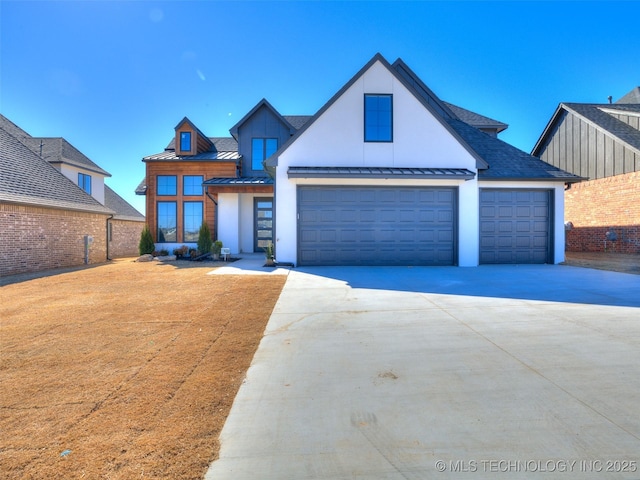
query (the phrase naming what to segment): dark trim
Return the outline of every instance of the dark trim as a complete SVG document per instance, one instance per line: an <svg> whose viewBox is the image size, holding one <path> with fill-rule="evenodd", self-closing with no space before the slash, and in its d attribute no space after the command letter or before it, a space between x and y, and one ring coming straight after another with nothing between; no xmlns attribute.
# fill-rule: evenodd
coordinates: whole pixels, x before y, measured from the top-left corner
<svg viewBox="0 0 640 480"><path fill-rule="evenodd" d="M475 173L466 169L444 168L413 168L409 167L405 168L395 167L300 167L290 166L287 172L289 178L346 178L399 179L417 179L468 180L475 178Z"/></svg>

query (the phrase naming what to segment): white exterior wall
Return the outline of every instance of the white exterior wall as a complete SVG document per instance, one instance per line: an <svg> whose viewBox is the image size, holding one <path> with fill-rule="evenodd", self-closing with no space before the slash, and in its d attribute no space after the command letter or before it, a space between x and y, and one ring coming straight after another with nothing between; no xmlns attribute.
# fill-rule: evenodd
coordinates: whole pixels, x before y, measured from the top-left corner
<svg viewBox="0 0 640 480"><path fill-rule="evenodd" d="M75 167L67 164L61 164L59 169L62 174L69 179L76 185L78 185L78 173L86 174L91 176L91 196L103 205L105 202L104 187L104 177L93 172Z"/></svg>
<svg viewBox="0 0 640 480"><path fill-rule="evenodd" d="M556 264L563 262L565 258L565 241L564 218L564 183L560 182L543 182L539 181L521 182L484 181L479 183L479 188L533 189L553 190L553 204L554 208L552 229L553 227L554 242L553 246L554 258L553 263Z"/></svg>
<svg viewBox="0 0 640 480"><path fill-rule="evenodd" d="M218 193L218 207L217 211L218 215L217 223L219 240L223 241L223 247L230 248L232 254L237 254L241 251L240 246L241 230L240 226L241 214L241 203L240 194L236 193Z"/></svg>
<svg viewBox="0 0 640 480"><path fill-rule="evenodd" d="M276 172L275 231L276 258L280 261L297 263L297 205L296 188L297 184L314 185L430 186L459 186L459 265L478 265L478 194L476 181L459 181L348 179L288 179L287 172L288 166L340 166L450 168L465 168L476 173L476 160L442 124L380 62L376 63L351 85L279 158ZM393 143L364 142L364 94L393 94Z"/></svg>

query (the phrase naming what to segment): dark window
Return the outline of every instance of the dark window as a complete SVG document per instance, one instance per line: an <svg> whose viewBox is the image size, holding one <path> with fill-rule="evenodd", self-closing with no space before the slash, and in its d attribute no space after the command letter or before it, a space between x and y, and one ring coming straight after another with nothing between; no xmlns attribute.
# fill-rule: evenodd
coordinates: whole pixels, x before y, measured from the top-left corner
<svg viewBox="0 0 640 480"><path fill-rule="evenodd" d="M191 149L191 132L180 132L180 150L183 151L190 151Z"/></svg>
<svg viewBox="0 0 640 480"><path fill-rule="evenodd" d="M199 176L185 175L183 178L183 195L203 195L203 189L202 185L203 181L203 176Z"/></svg>
<svg viewBox="0 0 640 480"><path fill-rule="evenodd" d="M255 231L255 241L254 250L258 252L263 252L266 247L273 242L273 198L254 198L254 205Z"/></svg>
<svg viewBox="0 0 640 480"><path fill-rule="evenodd" d="M177 195L177 177L174 175L166 176L168 175L157 175L157 195Z"/></svg>
<svg viewBox="0 0 640 480"><path fill-rule="evenodd" d="M157 214L158 230L157 235L158 243L171 242L177 242L177 206L176 202L157 202Z"/></svg>
<svg viewBox="0 0 640 480"><path fill-rule="evenodd" d="M263 170L264 168L262 162L278 150L278 138L252 138L252 170Z"/></svg>
<svg viewBox="0 0 640 480"><path fill-rule="evenodd" d="M90 194L92 193L91 182L91 176L86 174L80 173L78 173L78 183L79 187L85 191L86 193Z"/></svg>
<svg viewBox="0 0 640 480"><path fill-rule="evenodd" d="M203 202L183 202L183 242L198 242L199 230L203 221Z"/></svg>
<svg viewBox="0 0 640 480"><path fill-rule="evenodd" d="M393 141L392 100L392 95L374 95L366 94L364 105L364 140L367 142L389 142Z"/></svg>

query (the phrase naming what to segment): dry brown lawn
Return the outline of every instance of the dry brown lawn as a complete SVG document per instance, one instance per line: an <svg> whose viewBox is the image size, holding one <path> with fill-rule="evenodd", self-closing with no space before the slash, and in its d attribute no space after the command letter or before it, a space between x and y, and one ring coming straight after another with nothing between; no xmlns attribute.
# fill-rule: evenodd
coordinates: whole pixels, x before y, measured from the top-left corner
<svg viewBox="0 0 640 480"><path fill-rule="evenodd" d="M136 479L140 478L201 479L218 453L218 437L284 283L285 276L206 275L214 267L188 262L173 264L135 263L129 259L89 268L0 286L0 478L39 479Z"/></svg>

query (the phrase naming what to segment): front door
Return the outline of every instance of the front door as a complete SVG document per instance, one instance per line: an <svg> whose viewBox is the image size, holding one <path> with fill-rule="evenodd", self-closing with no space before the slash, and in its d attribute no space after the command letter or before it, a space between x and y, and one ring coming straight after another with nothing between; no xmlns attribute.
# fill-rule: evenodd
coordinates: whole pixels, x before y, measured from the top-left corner
<svg viewBox="0 0 640 480"><path fill-rule="evenodd" d="M255 198L254 201L254 251L264 253L264 248L273 242L273 198Z"/></svg>

